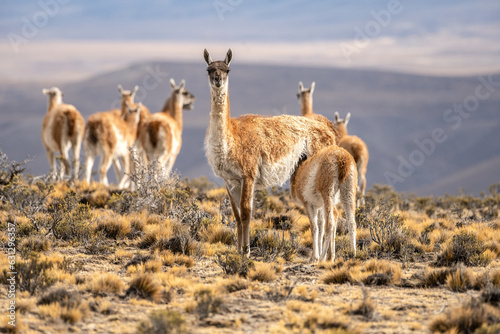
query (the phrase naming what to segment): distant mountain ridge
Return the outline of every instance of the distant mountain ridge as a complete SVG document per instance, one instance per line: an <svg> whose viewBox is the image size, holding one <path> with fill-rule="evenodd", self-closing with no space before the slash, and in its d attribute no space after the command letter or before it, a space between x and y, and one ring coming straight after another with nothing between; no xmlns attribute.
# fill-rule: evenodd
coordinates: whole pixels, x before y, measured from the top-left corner
<svg viewBox="0 0 500 334"><path fill-rule="evenodd" d="M267 115L290 114L299 115L300 111L296 97L299 80L307 87L315 80L314 110L332 119L336 110L343 116L350 111L352 115L348 128L350 133L360 136L367 143L370 153L367 178L368 184L391 182L390 175L396 176L395 190L415 193L423 195L438 195L457 192L459 187L476 194L487 189L490 184L500 182L500 85L492 85L500 82L500 75L455 78L423 76L366 70L280 66L244 65L233 62L229 82L231 113L233 117L248 113ZM105 73L83 81L61 84L20 83L0 82L0 147L10 158L18 161L32 155L34 159L30 164L32 174L46 173L49 167L40 138L41 122L46 110L47 101L40 89L58 84L64 93L64 101L76 106L85 118L94 112L108 110L116 106L119 97L117 85L121 84L126 90L138 84L140 88L135 101L141 101L153 112L159 111L170 94L169 78L173 77L177 82L185 78L187 89L196 96L195 108L184 113L183 147L174 168L185 177L197 177L205 175L216 181L206 161L203 145L210 110L209 91L204 62L194 63L153 62L137 63L123 69ZM453 108L462 105L463 116ZM411 168L401 167L405 161ZM482 82L493 82L489 87Z"/></svg>

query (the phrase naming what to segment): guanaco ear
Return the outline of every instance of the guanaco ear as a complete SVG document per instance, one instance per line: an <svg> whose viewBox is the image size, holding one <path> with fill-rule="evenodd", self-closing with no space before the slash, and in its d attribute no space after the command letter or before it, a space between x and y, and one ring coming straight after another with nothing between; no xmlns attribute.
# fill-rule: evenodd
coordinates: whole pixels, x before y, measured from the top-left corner
<svg viewBox="0 0 500 334"><path fill-rule="evenodd" d="M351 115L350 111L348 114L347 112L346 118L345 116L344 123L346 127L348 123Z"/></svg>
<svg viewBox="0 0 500 334"><path fill-rule="evenodd" d="M310 90L310 94L312 95L314 91L315 86L315 82L312 82Z"/></svg>
<svg viewBox="0 0 500 334"><path fill-rule="evenodd" d="M173 89L177 88L176 87L175 81L172 77L170 80L170 84L172 88Z"/></svg>
<svg viewBox="0 0 500 334"><path fill-rule="evenodd" d="M208 51L206 50L208 49L204 49L204 59L208 66L209 65L213 62L213 61Z"/></svg>
<svg viewBox="0 0 500 334"><path fill-rule="evenodd" d="M50 90L46 89L42 89L42 93L46 95L48 95L50 92Z"/></svg>
<svg viewBox="0 0 500 334"><path fill-rule="evenodd" d="M335 122L338 123L339 121L339 114L336 110L335 115Z"/></svg>
<svg viewBox="0 0 500 334"><path fill-rule="evenodd" d="M131 93L131 97L134 97L137 92L139 88L139 87L140 86L136 85Z"/></svg>
<svg viewBox="0 0 500 334"><path fill-rule="evenodd" d="M179 85L180 90L183 90L185 86L185 81L183 78L180 83L180 87Z"/></svg>
<svg viewBox="0 0 500 334"><path fill-rule="evenodd" d="M119 93L122 94L123 94L123 89L121 85L119 83L118 87Z"/></svg>
<svg viewBox="0 0 500 334"><path fill-rule="evenodd" d="M229 66L230 63L232 59L232 50L229 48L227 52L225 60L224 59L225 64Z"/></svg>

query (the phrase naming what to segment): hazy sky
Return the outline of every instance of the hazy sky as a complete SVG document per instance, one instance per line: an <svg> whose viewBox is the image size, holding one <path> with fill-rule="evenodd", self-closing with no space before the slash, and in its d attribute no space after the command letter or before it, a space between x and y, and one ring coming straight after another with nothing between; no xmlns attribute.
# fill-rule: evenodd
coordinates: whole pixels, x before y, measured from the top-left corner
<svg viewBox="0 0 500 334"><path fill-rule="evenodd" d="M112 0L102 1L53 0L23 1L0 0L0 73L3 80L74 80L90 76L102 71L122 67L132 62L157 59L202 62L202 48L208 48L215 58L223 56L229 46L234 50L234 61L264 63L348 67L366 67L435 75L467 75L500 71L500 0L472 1L451 0L323 1L288 0L270 1L253 0L135 1Z"/></svg>

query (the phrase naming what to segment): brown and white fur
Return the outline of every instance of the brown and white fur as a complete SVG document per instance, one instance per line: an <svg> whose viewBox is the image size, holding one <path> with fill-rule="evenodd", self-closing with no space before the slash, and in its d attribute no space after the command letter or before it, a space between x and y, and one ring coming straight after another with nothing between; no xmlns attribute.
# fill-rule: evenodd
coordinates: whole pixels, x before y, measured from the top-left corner
<svg viewBox="0 0 500 334"><path fill-rule="evenodd" d="M120 117L124 118L128 110L128 106L137 106L134 102L134 97L139 88L137 84L132 91L124 90L121 85L118 85L118 89L121 95L121 110L119 111L116 109L112 110L112 112L119 112ZM138 127L138 132L142 125L151 115L151 113L147 107L143 104L141 104L140 113L140 117Z"/></svg>
<svg viewBox="0 0 500 334"><path fill-rule="evenodd" d="M323 148L335 144L335 136L329 127L323 123L302 117L284 115L272 117L266 117L254 115L246 115L236 118L231 118L230 113L228 89L228 74L230 70L229 65L232 58L232 50L228 50L224 61L213 61L205 48L204 58L208 66L209 83L211 95L211 108L207 133L205 140L206 157L215 174L224 179L225 185L228 192L234 216L237 222L238 249L241 253L249 255L249 231L252 214L254 190L282 184L287 181L295 170L299 161L305 157L311 156Z"/></svg>
<svg viewBox="0 0 500 334"><path fill-rule="evenodd" d="M48 110L43 120L42 127L42 142L46 149L47 155L51 169L51 173L56 176L56 152L59 152L61 161L59 177L61 180L64 175L70 173L69 154L71 148L73 155L73 173L72 177L76 180L79 172L81 143L83 138L85 122L83 117L73 105L65 104L62 101L62 93L60 89L56 87L42 90L43 94L48 95Z"/></svg>
<svg viewBox="0 0 500 334"><path fill-rule="evenodd" d="M134 99L135 95L139 88L137 84L132 91L124 90L121 85L118 85L118 89L121 95L121 110L114 109L110 112L117 112L124 120L128 110L128 106L132 106L137 107L137 104L134 103ZM151 112L149 110L145 105L141 104L140 110L139 121L137 126L136 141L133 146L136 151L139 155L144 155L142 148L137 142L137 138L139 138L139 131L147 119L151 116ZM118 180L122 179L121 171L121 167L118 159L113 159L113 163L115 170L116 175ZM136 168L136 163L130 163L130 172L135 174ZM134 189L136 185L135 184L131 184L127 181L122 187L130 187Z"/></svg>
<svg viewBox="0 0 500 334"><path fill-rule="evenodd" d="M364 205L364 198L366 187L366 177L367 165L369 158L368 148L363 140L356 136L348 135L347 126L351 115L349 112L344 119L340 119L338 112L335 112L335 124L339 138L339 146L347 150L353 157L356 163L357 167L359 183L358 190L359 188L360 195L357 202L357 206Z"/></svg>
<svg viewBox="0 0 500 334"><path fill-rule="evenodd" d="M170 82L172 89L172 93L165 103L162 111L149 117L139 129L139 137L140 145L144 151L145 155L146 163L153 161L158 161L159 166L163 167L163 172L166 177L169 176L181 148L182 142L183 118L183 110L192 110L195 98L190 92L185 89L185 82L183 79L178 87L177 87L173 78Z"/></svg>
<svg viewBox="0 0 500 334"><path fill-rule="evenodd" d="M137 128L140 118L142 104L138 103L135 107L131 107L127 102L127 111L123 118L115 112L103 112L94 114L89 117L85 128L84 145L86 157L86 181L90 183L91 172L96 155L101 155L101 162L99 171L101 183L108 185L107 172L112 162L115 162L115 169L118 158L122 158L124 175L122 177L117 169L117 176L120 188L124 188L129 179L130 169L130 163L129 148L135 143L137 136Z"/></svg>
<svg viewBox="0 0 500 334"><path fill-rule="evenodd" d="M124 90L120 84L118 86L118 90L120 94L121 98L121 109L113 109L107 112L117 115L123 119L125 119L128 110L128 106L135 106L134 101L134 97L140 87L136 85L133 90ZM117 180L121 180L122 176L122 169L119 158L112 158L112 162L114 167ZM141 117L144 112L145 113L145 117L149 117L150 113L145 106L141 106ZM139 121L141 124L142 116Z"/></svg>
<svg viewBox="0 0 500 334"><path fill-rule="evenodd" d="M344 149L337 146L330 146L320 151L300 164L290 182L292 198L298 203L303 205L310 220L311 230L313 241L313 253L310 259L315 262L327 259L333 261L335 257L335 239L338 214L335 208L336 203L341 203L343 207L349 232L350 243L355 256L356 253L356 224L355 219L357 176L357 170L353 157ZM323 242L325 232L327 236Z"/></svg>

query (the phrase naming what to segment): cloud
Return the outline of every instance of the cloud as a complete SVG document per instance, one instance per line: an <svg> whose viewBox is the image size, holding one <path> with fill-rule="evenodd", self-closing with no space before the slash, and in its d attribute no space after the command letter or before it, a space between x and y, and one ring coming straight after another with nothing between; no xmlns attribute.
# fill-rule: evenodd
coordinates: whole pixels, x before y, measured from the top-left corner
<svg viewBox="0 0 500 334"><path fill-rule="evenodd" d="M156 60L203 63L202 50L207 47L215 58L222 58L230 46L234 51L234 63L249 63L322 67L367 68L421 74L453 76L462 76L500 72L500 44L492 42L490 37L470 33L463 36L450 31L443 31L422 36L388 37L377 37L366 41L362 45L353 40L323 40L307 42L225 42L133 41L104 41L82 40L31 41L21 47L21 52L15 55L9 43L0 43L0 56L3 60L0 64L0 71L4 80L46 80L73 81L89 77L105 71L121 68L135 62ZM349 54L342 50L347 46L352 47L356 52Z"/></svg>

